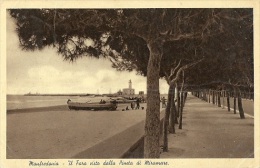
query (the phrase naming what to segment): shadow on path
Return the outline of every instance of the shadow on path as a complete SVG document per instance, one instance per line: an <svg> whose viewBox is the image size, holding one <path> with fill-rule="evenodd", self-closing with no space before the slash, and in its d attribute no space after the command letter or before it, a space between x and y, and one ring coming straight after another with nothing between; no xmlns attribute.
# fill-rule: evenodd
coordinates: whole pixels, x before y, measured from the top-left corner
<svg viewBox="0 0 260 168"><path fill-rule="evenodd" d="M183 115L183 123L185 123L182 130L178 129L176 130L176 134L169 134L169 152L165 152L161 154L161 158L254 158L254 119L250 118L240 119L238 115L233 114L233 112L228 112L227 109L223 109L212 104L208 103L190 95L188 95L186 103L184 108Z"/></svg>

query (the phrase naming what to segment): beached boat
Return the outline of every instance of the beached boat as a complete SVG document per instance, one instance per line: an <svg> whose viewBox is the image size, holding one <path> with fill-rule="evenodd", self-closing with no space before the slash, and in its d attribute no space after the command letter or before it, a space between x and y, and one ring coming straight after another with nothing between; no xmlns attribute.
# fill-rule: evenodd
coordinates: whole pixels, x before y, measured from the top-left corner
<svg viewBox="0 0 260 168"><path fill-rule="evenodd" d="M136 100L132 100L121 97L117 97L113 98L109 98L112 100L117 102L118 103L127 103L136 102Z"/></svg>
<svg viewBox="0 0 260 168"><path fill-rule="evenodd" d="M114 101L103 103L94 102L92 103L87 102L85 103L77 102L73 102L70 100L67 101L68 107L71 111L72 109L75 110L116 110L117 106L116 102Z"/></svg>

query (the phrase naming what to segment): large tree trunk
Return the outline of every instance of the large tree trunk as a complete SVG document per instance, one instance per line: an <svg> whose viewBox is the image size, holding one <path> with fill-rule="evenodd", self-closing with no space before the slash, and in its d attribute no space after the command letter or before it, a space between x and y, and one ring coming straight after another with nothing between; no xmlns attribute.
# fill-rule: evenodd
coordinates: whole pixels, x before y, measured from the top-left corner
<svg viewBox="0 0 260 168"><path fill-rule="evenodd" d="M170 118L171 116L170 121L169 132L174 134L175 132L175 123L179 123L178 122L176 114L177 113L175 103L175 99L174 101L175 97L175 88L173 91L172 98L170 104L171 102L170 114Z"/></svg>
<svg viewBox="0 0 260 168"><path fill-rule="evenodd" d="M233 106L234 110L234 114L236 114L236 92L233 93L234 97L234 104L233 102L234 106L234 108Z"/></svg>
<svg viewBox="0 0 260 168"><path fill-rule="evenodd" d="M183 70L182 72L183 72L183 79L181 89L180 93L181 91L181 95L180 102L181 100L180 107L180 116L179 129L182 129L182 117L183 113L184 101L184 95L183 91L185 79L185 75L184 74L185 74Z"/></svg>
<svg viewBox="0 0 260 168"><path fill-rule="evenodd" d="M185 101L186 103L188 93L186 91L184 94L184 104L185 106Z"/></svg>
<svg viewBox="0 0 260 168"><path fill-rule="evenodd" d="M211 98L211 90L209 90L208 93L208 102L211 103L210 96Z"/></svg>
<svg viewBox="0 0 260 168"><path fill-rule="evenodd" d="M224 110L224 101L225 95L225 91L223 89L222 94L222 107Z"/></svg>
<svg viewBox="0 0 260 168"><path fill-rule="evenodd" d="M180 113L180 96L179 87L177 83L176 85L176 87L177 91L176 89L177 94L177 98L176 96L177 102L177 117L179 117ZM196 94L197 96L197 93Z"/></svg>
<svg viewBox="0 0 260 168"><path fill-rule="evenodd" d="M173 109L175 113L175 123L174 123L171 122L170 124L172 128L172 124L177 124L178 122L178 118L179 116L176 105L178 97L177 95L178 93L178 88L177 90L178 85L176 82L175 84L174 97L172 101L174 102L173 106L174 104L174 109Z"/></svg>
<svg viewBox="0 0 260 168"><path fill-rule="evenodd" d="M179 121L180 119L179 124L179 129L182 129L182 122L183 108L183 104L184 106L183 99L183 92L181 92L180 99L180 117Z"/></svg>
<svg viewBox="0 0 260 168"><path fill-rule="evenodd" d="M242 102L241 93L239 90L238 97L238 106L240 117L241 119L245 119L244 110L243 109Z"/></svg>
<svg viewBox="0 0 260 168"><path fill-rule="evenodd" d="M230 111L230 100L229 91L226 92L227 98L227 103L228 111Z"/></svg>
<svg viewBox="0 0 260 168"><path fill-rule="evenodd" d="M168 95L167 106L165 112L164 123L163 142L163 152L168 152L168 133L169 119L171 107L172 96L173 98L172 94L174 94L173 90L174 88L174 86L172 85L169 86Z"/></svg>
<svg viewBox="0 0 260 168"><path fill-rule="evenodd" d="M215 104L215 91L213 89L212 94L212 104Z"/></svg>
<svg viewBox="0 0 260 168"><path fill-rule="evenodd" d="M159 158L160 156L160 146L159 142L160 134L160 105L159 84L159 79L160 63L162 55L161 52L162 46L162 42L160 41L156 41L158 42L152 42L148 43L148 46L150 53L147 70L147 103L146 116L145 127L144 148L144 157L147 158Z"/></svg>
<svg viewBox="0 0 260 168"><path fill-rule="evenodd" d="M207 91L204 89L203 93L204 91L204 101L208 102L206 101L208 101Z"/></svg>
<svg viewBox="0 0 260 168"><path fill-rule="evenodd" d="M220 96L220 91L218 91L217 94L217 101L218 107L221 107Z"/></svg>

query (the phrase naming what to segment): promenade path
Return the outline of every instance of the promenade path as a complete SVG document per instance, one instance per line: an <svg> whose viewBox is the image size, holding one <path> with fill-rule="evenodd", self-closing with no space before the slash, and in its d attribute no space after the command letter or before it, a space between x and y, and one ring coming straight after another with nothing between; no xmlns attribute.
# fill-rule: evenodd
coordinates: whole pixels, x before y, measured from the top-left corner
<svg viewBox="0 0 260 168"><path fill-rule="evenodd" d="M226 108L217 107L216 105L211 104L189 94L184 108L183 115L183 128L179 130L176 124L176 134L169 134L168 138L169 142L169 152L165 152L161 154L161 158L254 158L254 119L250 117L246 117L246 119L240 119L239 114L234 114L233 111L228 112Z"/></svg>

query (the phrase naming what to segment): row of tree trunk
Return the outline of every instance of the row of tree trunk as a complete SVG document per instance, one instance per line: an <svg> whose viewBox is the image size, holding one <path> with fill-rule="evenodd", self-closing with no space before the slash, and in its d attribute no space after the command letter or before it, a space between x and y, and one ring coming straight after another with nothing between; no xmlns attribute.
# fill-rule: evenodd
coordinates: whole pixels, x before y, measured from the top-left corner
<svg viewBox="0 0 260 168"><path fill-rule="evenodd" d="M254 92L241 92L239 93L241 98L243 99L254 100ZM220 92L221 97L227 97L227 94L229 94L229 97L238 97L236 96L237 92L236 91L232 91L234 92L224 90L223 92L223 90L221 91L217 90ZM200 93L201 94L196 96L199 97L200 97L204 94L203 91L200 91L195 93L198 94ZM212 90L211 90L209 91L214 91Z"/></svg>
<svg viewBox="0 0 260 168"><path fill-rule="evenodd" d="M167 104L165 112L163 132L163 147L162 145L163 152L168 152L168 133L170 133L174 134L175 132L175 125L178 124L179 129L182 129L182 122L183 110L186 100L187 96L187 92L182 90L182 87L177 87L174 85L170 85L168 92L168 97ZM237 110L237 106L240 116L241 119L245 119L244 111L243 109L242 98L254 99L253 98L253 93L248 93L246 94L236 90L235 92L228 91L224 90L209 90L203 89L205 90L195 91L197 92L192 92L193 95L209 103L211 103L220 107L224 108L224 103L226 98L226 102L227 110L231 112L231 105L230 98L233 98L233 106L234 114L236 114Z"/></svg>
<svg viewBox="0 0 260 168"><path fill-rule="evenodd" d="M241 92L239 90L235 90L235 92L232 92L224 90L209 90L203 89L205 90L195 91L197 92L192 92L193 95L203 100L216 105L219 107L225 108L224 107L225 98L227 99L227 103L226 105L229 112L230 110L230 97L234 98L233 99L233 110L235 115L237 111L237 106L240 116L241 119L244 119L245 117L243 108Z"/></svg>
<svg viewBox="0 0 260 168"><path fill-rule="evenodd" d="M178 124L179 129L182 129L182 122L183 110L186 100L187 96L187 92L182 90L182 87L177 87L174 85L170 85L168 92L168 97L167 104L165 112L163 132L163 147L162 145L163 152L168 152L168 133L172 133L173 135L175 132L175 125ZM209 90L203 89L205 90L195 91L197 92L192 92L193 95L209 103L211 103L220 107L224 108L225 100L226 99L227 104L226 102L227 110L231 112L231 105L230 98L233 98L233 106L234 114L236 114L237 110L237 106L240 116L241 119L245 119L244 111L243 109L242 98L254 99L251 93L250 96L244 96L247 94L242 94L240 91L232 92L224 90Z"/></svg>

